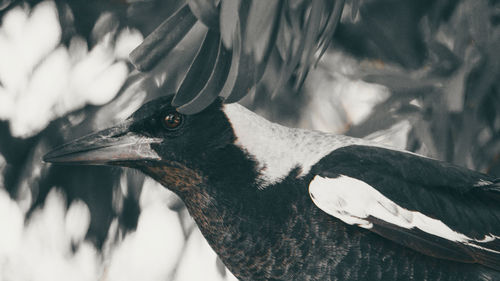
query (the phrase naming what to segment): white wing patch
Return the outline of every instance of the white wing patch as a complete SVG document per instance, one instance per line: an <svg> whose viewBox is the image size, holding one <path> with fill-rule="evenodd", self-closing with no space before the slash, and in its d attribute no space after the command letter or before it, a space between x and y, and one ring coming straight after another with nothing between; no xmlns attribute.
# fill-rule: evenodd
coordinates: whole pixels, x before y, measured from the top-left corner
<svg viewBox="0 0 500 281"><path fill-rule="evenodd" d="M343 221L348 224L353 224L370 229L374 225L366 219L371 216L406 229L417 228L425 232L448 240L465 244L474 247L498 253L500 252L485 248L473 243L483 243L490 242L497 238L492 235L485 236L483 240L476 240L453 230L441 221L427 216L416 211L410 211L398 205L368 184L360 180L346 176L341 175L336 178L329 178L317 176L312 180L309 186L309 193L315 205L325 212Z"/></svg>

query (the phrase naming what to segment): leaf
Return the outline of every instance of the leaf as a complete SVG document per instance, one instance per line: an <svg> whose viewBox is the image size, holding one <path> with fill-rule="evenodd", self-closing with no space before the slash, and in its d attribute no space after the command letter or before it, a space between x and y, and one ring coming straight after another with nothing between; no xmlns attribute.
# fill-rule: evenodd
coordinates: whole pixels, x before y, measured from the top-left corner
<svg viewBox="0 0 500 281"><path fill-rule="evenodd" d="M287 57L288 51L291 47L292 37L292 29L288 23L285 16L281 16L281 22L279 28L276 44L276 46L279 52L279 54L282 60L285 60Z"/></svg>
<svg viewBox="0 0 500 281"><path fill-rule="evenodd" d="M192 100L181 106L176 109L181 113L186 114L195 114L201 111L211 104L217 97L221 91L223 87L228 76L229 71L231 64L231 52L225 49L221 40L220 39L216 64L207 82L201 91Z"/></svg>
<svg viewBox="0 0 500 281"><path fill-rule="evenodd" d="M244 47L246 53L253 53L257 62L261 62L264 57L264 55L269 48L269 45L273 31L276 26L276 19L279 19L279 15L281 8L281 1L277 0L273 0L269 1L252 1L249 13L247 27L245 31L245 40L247 43Z"/></svg>
<svg viewBox="0 0 500 281"><path fill-rule="evenodd" d="M298 41L297 39L293 38L290 46L288 50L288 53L283 61L280 72L280 76L271 95L273 97L275 97L278 92L286 83L291 76L295 68L299 61L300 56L293 56L293 44L297 41ZM299 42L299 48L297 49L302 49L300 48L304 46Z"/></svg>
<svg viewBox="0 0 500 281"><path fill-rule="evenodd" d="M187 0L187 4L188 4L191 11L201 22L211 29L216 30L218 29L219 11L214 1L212 0Z"/></svg>
<svg viewBox="0 0 500 281"><path fill-rule="evenodd" d="M236 31L237 27L238 19L238 12L240 5L240 0L221 0L220 30L222 38L224 45L227 49L232 49L232 43L234 40L234 35Z"/></svg>
<svg viewBox="0 0 500 281"><path fill-rule="evenodd" d="M350 15L352 23L353 22L355 22L355 20L359 12L360 6L360 4L361 0L352 0L351 7L351 15Z"/></svg>
<svg viewBox="0 0 500 281"><path fill-rule="evenodd" d="M296 88L298 88L303 82L311 64L312 59L316 50L316 44L318 36L320 29L320 25L322 18L322 13L324 9L324 4L323 0L313 0L306 26L303 29L303 33L302 40L305 42L303 51L301 55L300 64L299 68L297 71L297 76Z"/></svg>
<svg viewBox="0 0 500 281"><path fill-rule="evenodd" d="M209 30L206 35L204 40L196 56L193 61L180 86L172 102L173 107L183 105L192 100L203 88L211 75L212 72L215 67L215 63L217 59L217 49L219 45L220 37L219 33L213 30Z"/></svg>
<svg viewBox="0 0 500 281"><path fill-rule="evenodd" d="M235 32L234 40L232 44L233 46L233 51L232 62L230 72L223 89L222 90L220 95L226 98L225 102L230 103L238 101L248 93L254 85L255 81L256 67L255 61L252 55L245 52L244 49L244 45L243 36L246 29L249 10L250 1L243 1L239 11L239 20L237 26L237 32Z"/></svg>
<svg viewBox="0 0 500 281"><path fill-rule="evenodd" d="M431 79L415 79L410 76L403 73L391 73L388 72L384 73L378 73L368 74L361 76L361 80L370 83L380 84L385 86L389 88L392 92L401 95L405 94L408 95L413 95L420 92L432 92L432 89L439 86L439 81Z"/></svg>
<svg viewBox="0 0 500 281"><path fill-rule="evenodd" d="M303 53L305 45L304 35L305 33L305 28L302 28L299 21L301 11L292 11L288 8L285 13L285 18L290 25L291 34L291 38L285 58L283 60L284 62L282 66L280 71L281 75L271 95L273 97L277 94L280 89L285 85L290 78L299 63Z"/></svg>
<svg viewBox="0 0 500 281"><path fill-rule="evenodd" d="M183 7L157 27L150 35L145 38L144 42L131 52L130 59L137 69L141 71L147 71L153 68L160 59L162 57L171 51L191 29L196 21L196 17L191 12L187 4L183 6Z"/></svg>
<svg viewBox="0 0 500 281"><path fill-rule="evenodd" d="M263 75L265 71L272 51L277 41L278 36L280 29L280 25L282 21L282 17L283 11L284 1L278 0L273 12L269 16L271 21L265 24L269 26L267 31L262 31L256 30L255 33L264 35L257 39L256 38L255 46L253 50L254 59L256 64L256 72L255 81L259 82ZM252 26L249 26L246 31L247 37L246 43L253 40L248 35L252 33L250 30ZM249 18L249 23L247 24L251 25L252 18L250 13ZM245 44L248 46L252 44ZM257 1L252 2L254 3Z"/></svg>
<svg viewBox="0 0 500 281"><path fill-rule="evenodd" d="M345 0L335 0L334 4L330 13L326 24L324 30L320 35L318 46L320 53L318 57L316 62L319 61L327 49L332 39L333 35L340 20L344 6Z"/></svg>

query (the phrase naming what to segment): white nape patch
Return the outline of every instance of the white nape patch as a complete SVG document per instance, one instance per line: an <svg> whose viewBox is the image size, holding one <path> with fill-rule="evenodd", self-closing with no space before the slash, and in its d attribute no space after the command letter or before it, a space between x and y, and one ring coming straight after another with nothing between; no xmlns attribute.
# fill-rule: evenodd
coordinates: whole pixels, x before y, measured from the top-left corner
<svg viewBox="0 0 500 281"><path fill-rule="evenodd" d="M484 239L480 240L473 239L455 231L450 228L440 220L434 219L416 211L411 211L401 207L391 200L366 183L360 180L342 175L336 178L328 178L317 176L311 182L309 186L309 193L315 205L325 212L343 221L348 224L355 224L361 227L368 228L372 228L373 224L366 219L371 216L406 229L417 228L425 232L448 240L465 244L477 248L496 253L500 252L480 246L473 243L486 243L495 240L496 236L491 235L486 235Z"/></svg>
<svg viewBox="0 0 500 281"><path fill-rule="evenodd" d="M292 169L296 167L301 167L301 174L298 176L303 176L307 174L312 166L318 162L321 158L327 155L332 151L340 147L357 144L384 147L384 146L361 139L353 138L341 135L337 135L329 134L317 131L285 127L267 120L238 104L225 104L223 110L230 122L237 138L235 144L241 148L257 161L260 174L259 180L261 188L277 182L287 176Z"/></svg>

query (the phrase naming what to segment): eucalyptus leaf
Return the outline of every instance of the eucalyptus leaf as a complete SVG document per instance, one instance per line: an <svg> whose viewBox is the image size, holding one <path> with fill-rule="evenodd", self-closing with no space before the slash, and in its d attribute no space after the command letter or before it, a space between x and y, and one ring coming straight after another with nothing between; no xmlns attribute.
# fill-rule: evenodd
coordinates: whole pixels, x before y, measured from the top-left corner
<svg viewBox="0 0 500 281"><path fill-rule="evenodd" d="M160 59L162 57L172 50L192 28L196 21L196 17L191 12L188 5L185 5L173 15L166 20L149 35L145 39L142 44L132 51L130 55L130 59L137 69L141 71L147 71L153 68Z"/></svg>
<svg viewBox="0 0 500 281"><path fill-rule="evenodd" d="M247 54L244 50L244 41L243 34L247 27L247 23L250 1L242 2L242 7L240 7L239 16L239 32L237 32L233 44L233 59L235 59L235 53L240 53L236 57L239 61L236 69L231 68L229 77L234 79L234 84L226 83L221 93L221 96L226 97L225 102L229 103L236 102L250 92L251 88L255 85L256 79L255 75L256 69L255 60L251 54Z"/></svg>
<svg viewBox="0 0 500 281"><path fill-rule="evenodd" d="M248 18L248 25L245 32L245 40L247 43L244 47L245 53L253 53L257 62L261 62L263 59L265 54L269 48L271 38L273 31L276 27L276 22L279 16L281 5L279 0L272 0L268 1L252 1Z"/></svg>
<svg viewBox="0 0 500 281"><path fill-rule="evenodd" d="M239 9L240 5L240 0L221 0L221 11L219 23L220 23L220 30L222 38L224 45L227 49L232 49L232 44L234 40L235 32L237 32L238 14Z"/></svg>
<svg viewBox="0 0 500 281"><path fill-rule="evenodd" d="M231 52L225 49L223 45L222 41L219 41L219 46L216 64L207 82L203 88L192 100L181 106L176 109L183 114L195 114L201 111L211 104L217 97L219 93L224 85L224 83L227 78L231 63Z"/></svg>
<svg viewBox="0 0 500 281"><path fill-rule="evenodd" d="M218 32L211 30L209 30L197 54L192 63L179 88L172 102L172 106L180 106L192 100L204 86L210 77L215 65L217 58L217 51L219 47L220 36Z"/></svg>
<svg viewBox="0 0 500 281"><path fill-rule="evenodd" d="M219 11L214 0L186 0L193 14L204 24L211 29L216 30L218 29Z"/></svg>

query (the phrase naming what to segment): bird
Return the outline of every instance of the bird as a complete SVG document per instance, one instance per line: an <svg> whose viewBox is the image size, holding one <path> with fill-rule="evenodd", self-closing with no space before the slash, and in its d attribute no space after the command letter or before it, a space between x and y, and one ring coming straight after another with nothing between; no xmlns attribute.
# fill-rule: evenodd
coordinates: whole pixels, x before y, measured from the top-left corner
<svg viewBox="0 0 500 281"><path fill-rule="evenodd" d="M240 280L500 280L500 181L492 176L359 138L283 126L269 121L237 103L225 103L220 97L199 113L187 115L178 112L172 104L172 95L167 95L144 104L126 120L115 126L77 139L54 149L43 157L44 162L69 165L111 165L138 169L178 195L182 200L207 241L229 270Z"/></svg>

